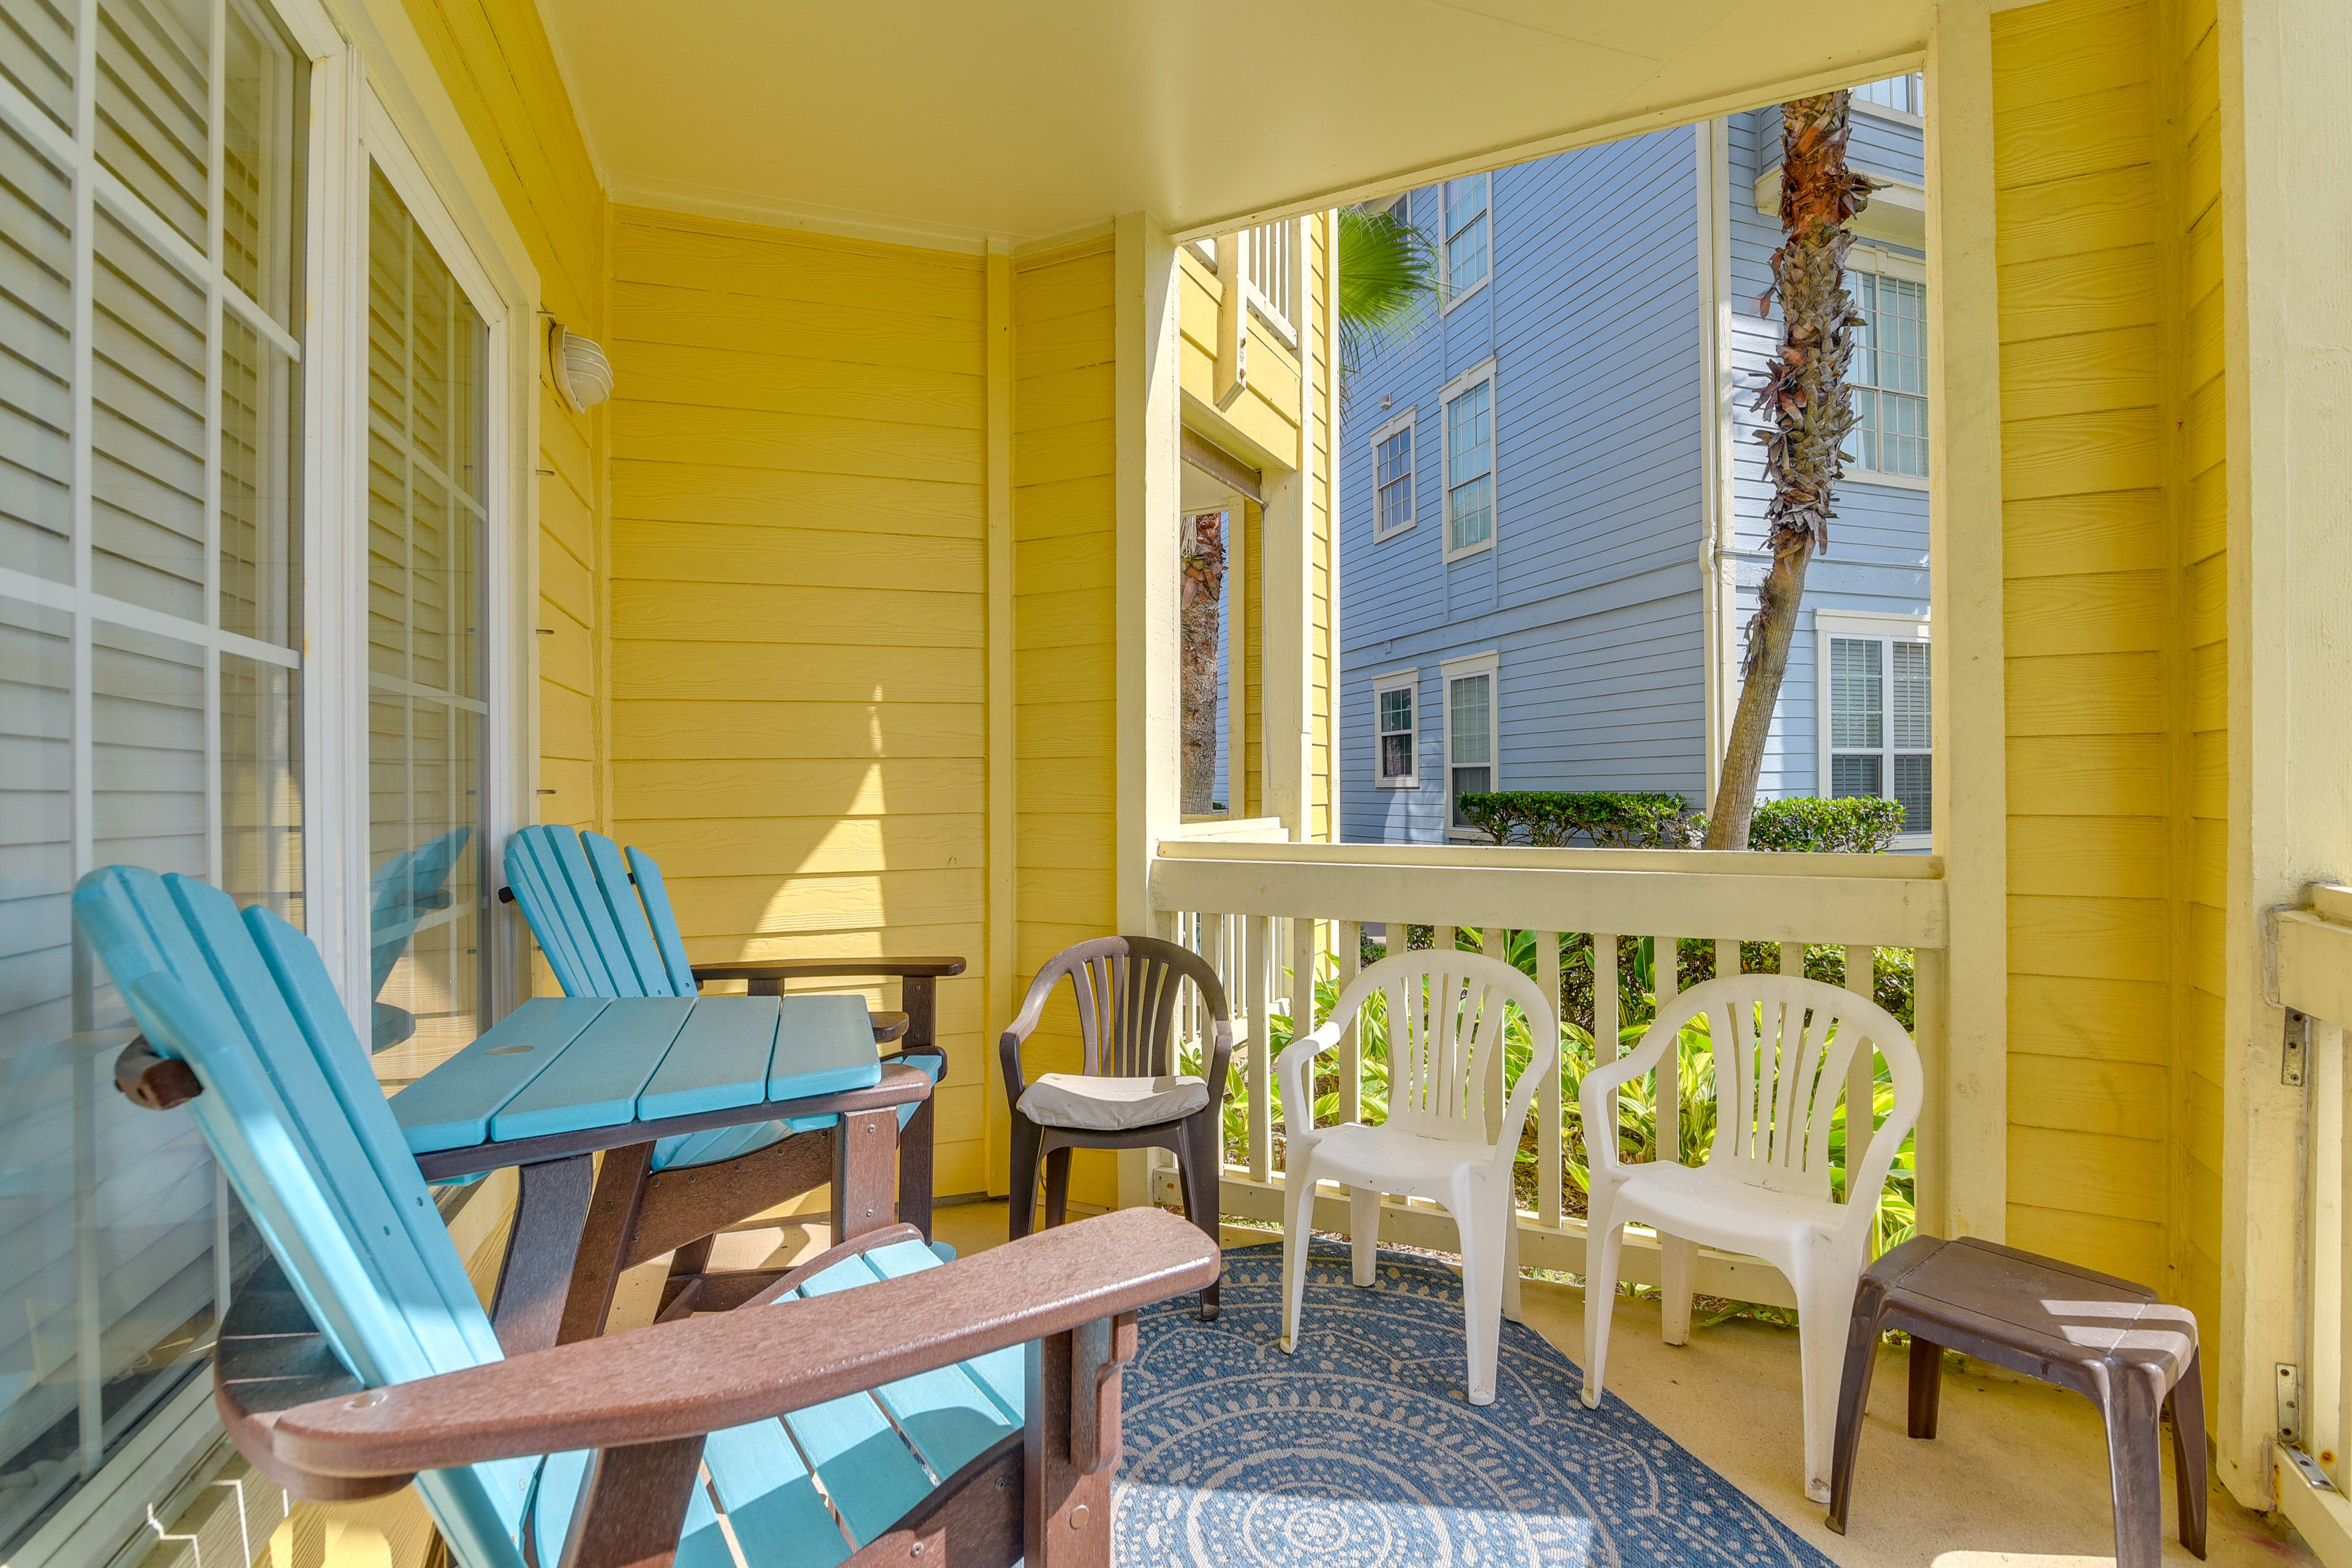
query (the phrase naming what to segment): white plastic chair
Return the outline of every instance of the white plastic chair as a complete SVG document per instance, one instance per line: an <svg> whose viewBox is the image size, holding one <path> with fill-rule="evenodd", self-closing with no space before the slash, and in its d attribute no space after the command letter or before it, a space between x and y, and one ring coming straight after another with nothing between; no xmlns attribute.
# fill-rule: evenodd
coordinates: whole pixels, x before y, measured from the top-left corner
<svg viewBox="0 0 2352 1568"><path fill-rule="evenodd" d="M1520 1318L1513 1163L1535 1090L1547 1073L1557 1072L1559 1029L1556 1006L1517 968L1476 953L1426 949L1387 958L1364 970L1340 995L1327 1024L1288 1047L1276 1060L1286 1121L1283 1347L1297 1352L1313 1189L1318 1180L1336 1180L1350 1186L1354 1282L1367 1288L1374 1280L1381 1200L1387 1192L1420 1196L1443 1205L1459 1226L1466 1323L1469 1402L1482 1405L1494 1400L1501 1315ZM1387 1119L1383 1125L1313 1126L1313 1063L1338 1040L1374 991L1385 991L1391 1072ZM1524 1012L1534 1052L1497 1116L1488 1110L1502 1087L1507 1002Z"/></svg>
<svg viewBox="0 0 2352 1568"><path fill-rule="evenodd" d="M1759 973L1725 977L1698 985L1664 1007L1633 1053L1584 1077L1579 1098L1585 1129L1616 1128L1616 1092L1625 1081L1661 1066L1686 1022L1706 1015L1715 1059L1718 1118L1713 1146L1703 1167L1662 1162L1623 1164L1613 1135L1590 1142L1584 1405L1596 1407L1601 1398L1624 1224L1644 1223L1682 1242L1762 1258L1790 1278L1799 1301L1806 1493L1827 1502L1835 1411L1846 1331L1876 1205L1890 1165L1922 1107L1925 1079L1913 1040L1893 1016L1859 994L1799 977ZM1829 1134L1853 1052L1873 1047L1889 1063L1895 1093L1892 1112L1872 1135L1845 1203L1832 1199ZM1688 1319L1690 1270L1669 1269L1668 1321Z"/></svg>

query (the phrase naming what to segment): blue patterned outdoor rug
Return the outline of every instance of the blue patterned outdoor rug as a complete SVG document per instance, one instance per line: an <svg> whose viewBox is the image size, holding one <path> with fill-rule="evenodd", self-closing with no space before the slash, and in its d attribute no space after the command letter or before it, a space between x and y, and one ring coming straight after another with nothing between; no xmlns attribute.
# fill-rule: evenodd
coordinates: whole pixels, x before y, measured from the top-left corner
<svg viewBox="0 0 2352 1568"><path fill-rule="evenodd" d="M1530 1327L1504 1322L1496 1402L1478 1408L1465 1403L1461 1286L1437 1261L1383 1249L1375 1287L1354 1289L1346 1246L1317 1241L1310 1256L1301 1351L1292 1357L1279 1349L1279 1244L1227 1251L1221 1318L1202 1324L1190 1295L1141 1314L1139 1354L1125 1373L1125 1454L1115 1500L1116 1561L1123 1568L1177 1564L1225 1568L1561 1568L1782 1565L1829 1568L1829 1560L1610 1393L1598 1411L1580 1405L1580 1372Z"/></svg>

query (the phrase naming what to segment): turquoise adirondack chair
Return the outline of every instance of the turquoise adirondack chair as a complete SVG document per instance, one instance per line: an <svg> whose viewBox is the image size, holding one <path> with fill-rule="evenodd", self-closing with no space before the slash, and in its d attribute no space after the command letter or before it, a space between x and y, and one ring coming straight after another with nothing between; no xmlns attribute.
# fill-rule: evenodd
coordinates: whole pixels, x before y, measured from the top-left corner
<svg viewBox="0 0 2352 1568"><path fill-rule="evenodd" d="M942 1263L909 1226L892 1226L832 1249L737 1310L505 1356L314 948L284 920L184 877L110 867L82 879L74 916L144 1031L116 1064L117 1086L152 1108L187 1104L273 1257L229 1305L215 1359L216 1399L230 1436L257 1467L299 1496L331 1501L380 1494L413 1480L464 1568L573 1568L733 1562L719 1515L751 1561L763 1565L930 1561L1100 1565L1108 1563L1108 1481L1118 1454L1118 1368L1134 1352L1133 1311L1213 1279L1215 1250L1198 1231L1155 1209L1108 1215L954 1263Z"/></svg>
<svg viewBox="0 0 2352 1568"><path fill-rule="evenodd" d="M776 994L788 978L901 977L906 1012L875 1015L877 1044L905 1038L902 1049L885 1059L916 1065L939 1082L947 1060L935 1037L936 982L964 971L962 958L818 959L695 965L689 962L657 862L638 847L624 848L604 835L551 824L521 829L509 837L503 857L508 885L499 897L519 905L565 994L575 996L695 996L705 980L743 980L754 994ZM654 1149L652 1171L735 1163L735 1171L715 1173L740 1196L739 1219L762 1212L816 1185L763 1164L756 1174L740 1161L793 1132L833 1130L837 1118L751 1124L665 1141ZM901 1109L898 1218L929 1235L931 1227L933 1110L929 1100ZM698 1271L707 1264L707 1243L680 1254L674 1281ZM616 1184L628 1173L615 1165L611 1173Z"/></svg>
<svg viewBox="0 0 2352 1568"><path fill-rule="evenodd" d="M389 858L371 879L370 923L372 999L378 996L427 911L446 908L451 900L445 884L472 834L471 826L461 826L415 849L402 851ZM407 1040L415 1033L415 1017L407 1009L379 1000L373 1000L371 1048L378 1052Z"/></svg>

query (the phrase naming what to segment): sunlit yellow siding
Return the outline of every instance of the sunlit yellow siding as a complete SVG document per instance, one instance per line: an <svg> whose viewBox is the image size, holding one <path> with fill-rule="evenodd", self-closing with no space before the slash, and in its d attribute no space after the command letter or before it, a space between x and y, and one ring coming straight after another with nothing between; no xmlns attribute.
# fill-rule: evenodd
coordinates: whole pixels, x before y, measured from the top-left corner
<svg viewBox="0 0 2352 1568"><path fill-rule="evenodd" d="M984 1187L980 1045L984 1030L984 280L981 258L622 207L613 226L612 686L614 831L662 861L690 952L698 960L877 953L965 955L971 971L941 985L940 1026L950 1068L937 1098L938 1191L952 1194ZM890 986L870 993L878 1005L897 1005Z"/></svg>
<svg viewBox="0 0 2352 1568"><path fill-rule="evenodd" d="M1992 17L2001 379L2010 888L2009 1240L2155 1284L2210 1317L2218 1310L2221 823L2226 805L2219 234L2218 74L2210 5L2161 6L2153 0L2057 0Z"/></svg>
<svg viewBox="0 0 2352 1568"><path fill-rule="evenodd" d="M573 331L601 341L607 331L606 205L536 12L527 0L407 0L406 8L540 273L542 307ZM609 824L599 633L604 586L605 416L572 414L542 380L539 406L539 530L540 782L541 820L593 826Z"/></svg>
<svg viewBox="0 0 2352 1568"><path fill-rule="evenodd" d="M1307 221L1307 301L1300 329L1307 363L1306 439L1312 459L1313 482L1308 495L1308 520L1312 546L1309 565L1311 608L1308 653L1310 746L1307 837L1319 841L1333 838L1333 717L1337 710L1332 692L1334 598L1332 588L1332 503L1337 474L1328 389L1336 371L1326 302L1331 281L1331 216L1318 215Z"/></svg>
<svg viewBox="0 0 2352 1568"><path fill-rule="evenodd" d="M1116 931L1117 703L1115 321L1113 244L1106 238L1019 258L1013 271L1013 492L1017 889L1015 998L1045 962L1069 943ZM1065 987L1034 1040L1026 1070L1076 1070L1079 1049L1074 1014ZM1108 1207L1116 1201L1116 1166L1109 1155L1080 1151L1072 1172L1072 1201Z"/></svg>

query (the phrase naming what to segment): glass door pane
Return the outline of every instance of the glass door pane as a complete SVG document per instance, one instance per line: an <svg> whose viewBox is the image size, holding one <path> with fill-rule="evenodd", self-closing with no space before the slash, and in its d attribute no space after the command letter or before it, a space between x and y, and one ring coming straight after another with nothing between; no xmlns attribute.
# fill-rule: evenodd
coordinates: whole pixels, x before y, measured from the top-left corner
<svg viewBox="0 0 2352 1568"><path fill-rule="evenodd" d="M373 174L370 244L370 931L376 1068L387 1081L409 1081L467 1044L487 1026L487 847L483 829L486 706L481 665L486 521L481 458L487 326L382 172Z"/></svg>
<svg viewBox="0 0 2352 1568"><path fill-rule="evenodd" d="M78 8L38 0L0 7L0 71L26 94L0 97L0 1562L7 1559L205 1368L215 1335L216 1306L259 1256L187 1109L147 1112L114 1091L110 1068L133 1029L108 974L75 936L68 903L76 879L110 863L184 873L301 921L299 466L306 59L256 0L103 0ZM103 172L98 202L78 222L73 186ZM224 181L256 220L222 224Z"/></svg>

